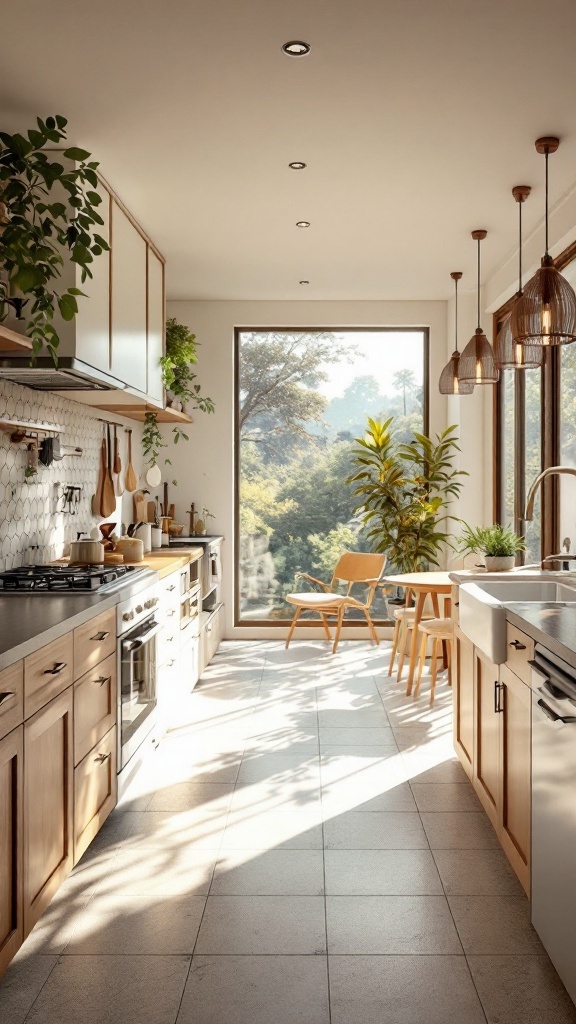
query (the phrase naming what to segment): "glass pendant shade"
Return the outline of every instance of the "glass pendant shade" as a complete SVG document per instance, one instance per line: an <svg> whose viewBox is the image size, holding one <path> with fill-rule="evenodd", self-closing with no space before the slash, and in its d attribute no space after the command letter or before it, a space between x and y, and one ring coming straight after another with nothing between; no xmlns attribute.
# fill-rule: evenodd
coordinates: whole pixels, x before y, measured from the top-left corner
<svg viewBox="0 0 576 1024"><path fill-rule="evenodd" d="M449 361L442 371L439 382L439 388L440 394L447 395L468 395L473 393L474 388L474 384L469 381L460 380L459 373L459 366L461 354L457 349L452 354Z"/></svg>
<svg viewBox="0 0 576 1024"><path fill-rule="evenodd" d="M496 367L493 350L481 327L478 327L460 356L459 377L461 384L471 383L475 385L496 383L499 378L499 372Z"/></svg>
<svg viewBox="0 0 576 1024"><path fill-rule="evenodd" d="M522 369L542 367L544 361L545 353L544 349L541 345L529 344L514 339L511 323L512 310L505 318L499 331L494 346L494 355L496 366L500 368ZM515 302L519 302L519 295Z"/></svg>
<svg viewBox="0 0 576 1024"><path fill-rule="evenodd" d="M516 303L511 313L511 328L514 339L531 345L548 346L568 344L576 341L576 296L568 281L554 268L552 257L547 253L543 258L539 269L525 286L523 294Z"/></svg>

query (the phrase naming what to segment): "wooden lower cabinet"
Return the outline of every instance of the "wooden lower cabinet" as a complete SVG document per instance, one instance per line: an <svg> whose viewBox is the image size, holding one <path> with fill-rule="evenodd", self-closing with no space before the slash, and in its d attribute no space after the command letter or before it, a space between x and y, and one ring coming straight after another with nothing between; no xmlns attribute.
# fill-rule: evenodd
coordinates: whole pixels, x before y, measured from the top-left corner
<svg viewBox="0 0 576 1024"><path fill-rule="evenodd" d="M474 655L475 683L475 759L473 780L477 794L494 826L498 829L500 796L500 778L501 768L500 747L501 743L500 732L501 724L496 702L498 698L498 667L484 658L475 650Z"/></svg>
<svg viewBox="0 0 576 1024"><path fill-rule="evenodd" d="M0 977L21 945L24 936L22 890L23 852L23 739L24 727L20 726L0 740Z"/></svg>
<svg viewBox="0 0 576 1024"><path fill-rule="evenodd" d="M453 656L455 669L453 673L453 718L454 744L464 768L469 776L472 777L474 765L474 649L472 644L455 625L454 633Z"/></svg>
<svg viewBox="0 0 576 1024"><path fill-rule="evenodd" d="M117 803L117 731L115 725L98 744L87 754L74 771L74 864L78 861L98 832L104 822Z"/></svg>
<svg viewBox="0 0 576 1024"><path fill-rule="evenodd" d="M24 728L25 787L24 802L24 935L28 934L73 866L73 688L69 687L26 722Z"/></svg>
<svg viewBox="0 0 576 1024"><path fill-rule="evenodd" d="M502 666L500 672L501 692L499 701L504 710L501 716L501 748L500 841L524 888L528 891L530 879L531 799L531 688L506 667Z"/></svg>

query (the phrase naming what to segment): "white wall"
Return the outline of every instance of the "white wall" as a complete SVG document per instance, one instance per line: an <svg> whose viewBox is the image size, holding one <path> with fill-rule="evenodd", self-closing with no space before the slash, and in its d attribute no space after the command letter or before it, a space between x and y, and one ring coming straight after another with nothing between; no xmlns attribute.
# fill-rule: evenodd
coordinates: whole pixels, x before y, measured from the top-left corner
<svg viewBox="0 0 576 1024"><path fill-rule="evenodd" d="M188 524L186 513L192 500L198 508L205 506L217 516L210 523L210 532L221 532L226 538L223 554L224 591L227 618L226 637L257 636L258 630L233 626L234 506L234 372L233 359L235 327L363 327L428 326L430 331L430 430L436 432L459 419L471 446L483 434L475 426L482 413L482 397L473 396L471 405L459 415L438 392L437 380L452 348L452 333L447 337L447 302L267 302L199 301L169 303L167 313L189 326L201 344L197 369L203 392L215 400L216 412L212 416L195 412L189 443L172 447L169 453L178 487L171 487L170 500L175 502L177 520ZM474 495L465 505L477 512L477 481L473 477ZM284 635L284 629L269 629L265 636ZM463 463L468 464L468 455L463 455Z"/></svg>

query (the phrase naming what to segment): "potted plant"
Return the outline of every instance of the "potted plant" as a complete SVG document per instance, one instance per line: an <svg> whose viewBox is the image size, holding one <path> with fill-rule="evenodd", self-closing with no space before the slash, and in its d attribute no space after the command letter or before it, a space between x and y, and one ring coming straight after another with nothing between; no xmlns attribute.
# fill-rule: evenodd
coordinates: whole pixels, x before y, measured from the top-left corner
<svg viewBox="0 0 576 1024"><path fill-rule="evenodd" d="M92 276L90 265L97 256L110 247L97 230L104 223L97 210L102 200L98 192L97 162L90 160L90 153L77 147L63 149L61 157L75 165L67 168L60 161L49 159L44 147L48 144L60 146L66 138L67 118L57 115L43 120L37 117L37 127L29 130L26 135L0 132L0 315L0 323L14 316L32 342L32 362L45 345L56 366L59 337L52 320L57 312L68 322L78 313L77 296L85 294L78 288L72 286L60 292L56 287L64 266L63 252L81 269L81 282Z"/></svg>
<svg viewBox="0 0 576 1024"><path fill-rule="evenodd" d="M161 359L163 385L169 393L169 404L180 411L190 400L193 404L192 408L207 412L214 412L214 404L212 400L201 395L199 384L192 384L197 378L191 367L197 363L196 338L185 325L178 323L175 318L168 318L166 325L166 353Z"/></svg>
<svg viewBox="0 0 576 1024"><path fill-rule="evenodd" d="M352 455L358 469L346 482L356 485L353 494L358 500L355 512L373 549L387 554L389 563L400 573L423 571L438 565L444 547L453 547L447 527L449 520L456 519L449 512L449 504L460 492L464 472L454 468L453 460L459 449L453 425L433 438L415 432L409 444L397 443L392 430L393 417L381 422L369 418L366 436L357 439Z"/></svg>
<svg viewBox="0 0 576 1024"><path fill-rule="evenodd" d="M512 529L496 524L492 526L472 528L468 524L464 524L460 550L462 554L469 553L480 553L484 555L485 567L488 572L510 571L514 568L517 553L525 549L525 541L515 533Z"/></svg>

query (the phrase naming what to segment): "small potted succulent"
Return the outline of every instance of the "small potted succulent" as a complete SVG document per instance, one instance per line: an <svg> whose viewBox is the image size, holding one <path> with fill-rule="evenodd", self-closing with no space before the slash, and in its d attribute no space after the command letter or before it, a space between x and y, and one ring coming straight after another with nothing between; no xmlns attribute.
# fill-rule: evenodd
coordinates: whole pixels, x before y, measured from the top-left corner
<svg viewBox="0 0 576 1024"><path fill-rule="evenodd" d="M465 523L460 550L461 554L476 552L484 555L485 567L488 572L498 572L511 570L515 567L516 554L525 549L525 541L515 533L512 529L496 524L492 526L472 528Z"/></svg>

